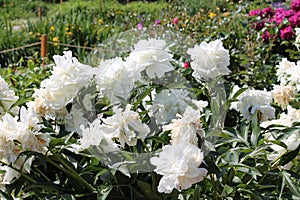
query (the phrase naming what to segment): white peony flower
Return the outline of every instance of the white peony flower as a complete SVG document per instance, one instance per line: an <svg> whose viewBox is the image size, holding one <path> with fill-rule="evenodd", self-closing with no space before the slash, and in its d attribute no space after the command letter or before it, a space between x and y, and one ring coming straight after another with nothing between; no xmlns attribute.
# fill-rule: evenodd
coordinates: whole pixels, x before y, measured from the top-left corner
<svg viewBox="0 0 300 200"><path fill-rule="evenodd" d="M279 85L275 85L273 90L272 91L272 95L274 100L281 108L286 109L286 108L290 101L291 100L295 97L295 91L294 87L289 85L283 86Z"/></svg>
<svg viewBox="0 0 300 200"><path fill-rule="evenodd" d="M199 167L203 161L203 153L197 146L190 144L183 143L181 144L177 144L167 145L162 148L162 152L159 153L158 157L152 157L150 160L152 165L156 166L155 172L158 174L163 175L158 186L158 192L171 193L174 188L178 190L182 190L187 189L192 186L192 184L199 182L207 175L207 170L204 168L199 168Z"/></svg>
<svg viewBox="0 0 300 200"><path fill-rule="evenodd" d="M139 73L133 73L128 70L130 63L129 62L125 62L119 57L112 59L101 62L97 69L96 78L97 85L99 88L100 92L110 100L111 104L117 104L120 102L120 98L127 100L134 86L134 82L140 77Z"/></svg>
<svg viewBox="0 0 300 200"><path fill-rule="evenodd" d="M286 59L288 58L283 58L281 62L276 66L277 68L276 74L278 79L278 81L280 81L282 85L286 85L287 83L287 71L291 71L289 70L292 69L296 66L294 62L291 62Z"/></svg>
<svg viewBox="0 0 300 200"><path fill-rule="evenodd" d="M8 85L2 77L0 75L0 104L1 102L0 111L0 115L3 114L8 111L13 112L11 113L16 114L18 113L18 109L19 108L15 107L11 109L11 107L19 98L16 96L14 91L10 89Z"/></svg>
<svg viewBox="0 0 300 200"><path fill-rule="evenodd" d="M46 148L48 145L50 140L48 134L39 132L41 128L40 122L35 114L28 110L24 106L20 110L20 122L17 117L13 117L9 114L5 114L0 122L0 159L7 163L14 163L18 155L23 151L29 150L41 153L46 153L47 149Z"/></svg>
<svg viewBox="0 0 300 200"><path fill-rule="evenodd" d="M269 140L279 140L284 143L285 145L286 143L287 148L285 148L279 145L273 144L270 145L270 147L274 151L267 155L268 160L274 161L289 150L290 151L297 149L300 144L300 136L299 131L295 130L293 133L287 136L283 135L280 139L277 139L275 135L276 135L277 132L269 132L265 134L265 138ZM271 125L282 125L288 127L292 127L293 123L298 122L300 122L300 110L293 108L292 107L288 105L287 108L287 113L281 113L279 119L268 121L263 122L260 126L265 128ZM288 163L288 164L283 167L289 169L292 163ZM284 129L279 127L276 129Z"/></svg>
<svg viewBox="0 0 300 200"><path fill-rule="evenodd" d="M134 146L137 142L137 138L144 139L145 139L147 135L150 131L149 127L141 122L140 118L138 113L130 110L132 105L128 104L123 112L122 109L118 108L115 106L113 109L114 115L105 119L103 119L103 124L101 127L102 131L108 134L112 134L114 138L118 138L118 139L122 148L125 146L125 143L129 145L130 146Z"/></svg>
<svg viewBox="0 0 300 200"><path fill-rule="evenodd" d="M53 57L55 61L56 67L55 65L52 71L52 74L49 78L42 81L41 84L41 89L36 90L34 94L34 98L41 98L45 101L43 103L45 107L49 107L55 111L59 111L65 108L67 104L72 102L74 98L82 88L83 88L90 82L94 75L93 69L90 66L79 63L77 59L72 56L72 51L64 51L64 56L60 56L56 55Z"/></svg>
<svg viewBox="0 0 300 200"><path fill-rule="evenodd" d="M285 148L279 145L275 144L271 144L270 147L270 148L274 151L267 155L267 159L271 161L277 160L278 158L288 151L293 151L297 149L299 147L300 143L300 133L297 131L296 131L289 136L279 140L284 143L287 147L288 148ZM275 138L270 134L266 136L268 140L275 140ZM292 163L290 162L285 165L284 168L288 169L291 167Z"/></svg>
<svg viewBox="0 0 300 200"><path fill-rule="evenodd" d="M289 127L291 127L293 123L298 122L300 122L300 110L293 108L292 107L288 105L287 108L287 113L281 113L279 119L276 119L268 121L263 122L260 126L265 128L271 125L281 125Z"/></svg>
<svg viewBox="0 0 300 200"><path fill-rule="evenodd" d="M216 40L209 43L203 42L199 45L197 45L193 48L189 48L187 52L192 57L190 58L194 61L191 62L191 67L194 71L192 75L196 78L201 79L213 79L219 76L229 74L231 71L226 67L228 67L230 63L229 58L229 51L224 48L221 40Z"/></svg>
<svg viewBox="0 0 300 200"><path fill-rule="evenodd" d="M9 163L13 163L15 162L17 157L22 150L20 146L15 144L14 140L18 137L18 132L19 124L17 121L17 117L13 117L9 114L5 114L0 121L0 159L2 162Z"/></svg>
<svg viewBox="0 0 300 200"><path fill-rule="evenodd" d="M134 50L132 51L127 59L128 62L132 62L136 63L136 66L132 65L129 71L140 72L144 71L145 70L147 75L151 78L155 78L156 77L161 78L164 74L166 72L173 70L173 66L169 63L172 59L172 55L168 53L169 52L165 49L166 43L164 40L152 39L154 38L146 40L141 40L134 46Z"/></svg>
<svg viewBox="0 0 300 200"><path fill-rule="evenodd" d="M175 118L177 113L183 113L187 107L188 106L187 101L192 101L190 97L188 96L189 94L187 91L179 89L171 89L169 90L164 90L154 95L154 100L152 101L152 105L149 110L149 112L150 116L154 116L156 120L157 124L164 124Z"/></svg>
<svg viewBox="0 0 300 200"><path fill-rule="evenodd" d="M200 120L201 115L199 110L195 110L191 107L187 107L187 108L182 116L178 114L179 119L173 119L171 123L168 125L163 126L163 130L166 131L171 130L171 143L173 144L190 143L196 145L198 145L197 133L201 136L203 136L202 124Z"/></svg>
<svg viewBox="0 0 300 200"><path fill-rule="evenodd" d="M82 131L82 136L79 140L80 144L79 149L79 151L90 148L92 146L100 146L101 150L105 153L120 151L118 146L113 140L113 136L112 134L108 134L103 131L102 128L101 122L99 118L97 118L87 127L86 128L82 125L81 127Z"/></svg>
<svg viewBox="0 0 300 200"><path fill-rule="evenodd" d="M241 112L244 119L248 120L252 120L253 115L258 114L259 121L262 122L268 120L266 119L274 118L275 114L275 109L269 104L272 103L272 96L271 92L249 89L245 91L238 97L239 102L233 102L231 106L231 108Z"/></svg>

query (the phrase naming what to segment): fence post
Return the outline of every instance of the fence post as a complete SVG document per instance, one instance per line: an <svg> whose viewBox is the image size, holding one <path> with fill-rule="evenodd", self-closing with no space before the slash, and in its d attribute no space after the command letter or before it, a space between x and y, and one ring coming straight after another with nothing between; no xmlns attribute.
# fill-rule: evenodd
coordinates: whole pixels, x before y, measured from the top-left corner
<svg viewBox="0 0 300 200"><path fill-rule="evenodd" d="M42 18L42 10L41 5L38 9L38 16L41 21Z"/></svg>
<svg viewBox="0 0 300 200"><path fill-rule="evenodd" d="M41 39L41 49L40 54L41 52L41 57L47 57L48 49L48 43L47 34L42 34Z"/></svg>

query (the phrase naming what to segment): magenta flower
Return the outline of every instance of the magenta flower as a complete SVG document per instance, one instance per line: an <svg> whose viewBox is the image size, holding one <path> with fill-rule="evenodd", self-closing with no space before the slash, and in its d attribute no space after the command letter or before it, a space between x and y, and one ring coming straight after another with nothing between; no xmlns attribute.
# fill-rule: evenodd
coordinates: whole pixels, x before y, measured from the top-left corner
<svg viewBox="0 0 300 200"><path fill-rule="evenodd" d="M262 30L264 27L265 23L264 19L263 21L256 22L255 25L255 29L258 31Z"/></svg>
<svg viewBox="0 0 300 200"><path fill-rule="evenodd" d="M291 9L297 12L300 10L300 0L293 0L291 4Z"/></svg>
<svg viewBox="0 0 300 200"><path fill-rule="evenodd" d="M292 10L287 10L283 8L277 8L275 11L275 15L278 16L285 18L286 18L290 17L294 15L294 11Z"/></svg>
<svg viewBox="0 0 300 200"><path fill-rule="evenodd" d="M261 14L261 10L257 9L258 10L252 10L249 12L249 16L259 16Z"/></svg>
<svg viewBox="0 0 300 200"><path fill-rule="evenodd" d="M266 7L268 8L264 8L261 12L261 15L264 17L268 17L266 18L270 17L274 15L274 12L272 8L270 7Z"/></svg>
<svg viewBox="0 0 300 200"><path fill-rule="evenodd" d="M279 15L280 16L275 16L275 17L270 19L271 24L273 22L275 22L277 26L281 24L281 23L285 18L283 16Z"/></svg>
<svg viewBox="0 0 300 200"><path fill-rule="evenodd" d="M297 13L289 18L288 21L289 19L290 24L293 28L296 27L300 27L300 12Z"/></svg>
<svg viewBox="0 0 300 200"><path fill-rule="evenodd" d="M268 31L267 30L263 33L262 38L262 39L264 42L268 42L270 38L270 35Z"/></svg>
<svg viewBox="0 0 300 200"><path fill-rule="evenodd" d="M285 40L289 40L293 38L294 34L293 30L291 26L287 26L289 27L286 27L280 30L280 37Z"/></svg>

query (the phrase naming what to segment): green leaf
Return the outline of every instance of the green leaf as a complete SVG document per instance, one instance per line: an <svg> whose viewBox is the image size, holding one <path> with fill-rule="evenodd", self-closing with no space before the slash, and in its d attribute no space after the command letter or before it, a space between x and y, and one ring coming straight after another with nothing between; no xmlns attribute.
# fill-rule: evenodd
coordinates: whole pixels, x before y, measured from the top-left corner
<svg viewBox="0 0 300 200"><path fill-rule="evenodd" d="M239 89L233 96L232 99L235 99L245 91L249 88L243 88Z"/></svg>
<svg viewBox="0 0 300 200"><path fill-rule="evenodd" d="M254 146L256 146L258 142L258 139L261 133L260 126L258 122L257 114L256 112L252 119L251 127L252 129L252 133L250 139L251 144Z"/></svg>
<svg viewBox="0 0 300 200"><path fill-rule="evenodd" d="M225 184L221 195L223 196L227 196L231 194L234 190L233 188L226 184L226 186Z"/></svg>
<svg viewBox="0 0 300 200"><path fill-rule="evenodd" d="M282 184L284 184L282 185L286 184L290 191L298 198L300 198L300 194L299 185L295 185L297 184L291 179L291 175L286 171L282 171L281 176L282 174L283 182Z"/></svg>
<svg viewBox="0 0 300 200"><path fill-rule="evenodd" d="M279 164L283 166L284 165L288 163L294 159L298 154L300 150L300 144L299 146L296 150L292 151L289 151L284 154L281 156Z"/></svg>
<svg viewBox="0 0 300 200"><path fill-rule="evenodd" d="M98 192L97 199L100 200L104 200L106 199L113 188L112 186L106 186L102 185L98 188Z"/></svg>
<svg viewBox="0 0 300 200"><path fill-rule="evenodd" d="M140 188L142 192L147 198L147 199L160 200L161 198L156 194L152 192L152 188L151 184L141 181L138 180L137 183L138 187Z"/></svg>

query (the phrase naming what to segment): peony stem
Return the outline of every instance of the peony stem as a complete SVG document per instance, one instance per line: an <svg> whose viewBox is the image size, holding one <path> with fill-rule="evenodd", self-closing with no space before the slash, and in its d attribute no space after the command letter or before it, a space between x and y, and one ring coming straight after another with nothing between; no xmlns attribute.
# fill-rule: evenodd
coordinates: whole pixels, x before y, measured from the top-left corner
<svg viewBox="0 0 300 200"><path fill-rule="evenodd" d="M52 160L50 158L46 157L47 162L48 162L55 167L68 175L78 181L85 186L88 190L92 192L96 190L93 186L92 186L84 179L80 176L79 176L77 172L71 168L59 157L55 156L55 160L56 159L65 167L62 167L58 164Z"/></svg>

